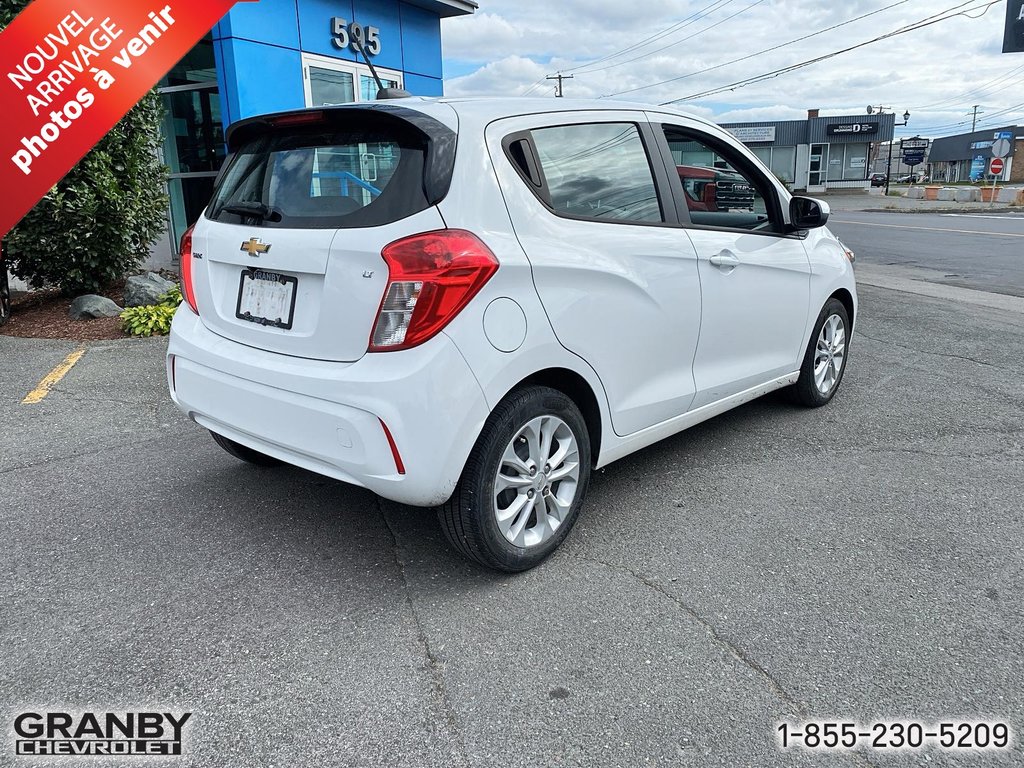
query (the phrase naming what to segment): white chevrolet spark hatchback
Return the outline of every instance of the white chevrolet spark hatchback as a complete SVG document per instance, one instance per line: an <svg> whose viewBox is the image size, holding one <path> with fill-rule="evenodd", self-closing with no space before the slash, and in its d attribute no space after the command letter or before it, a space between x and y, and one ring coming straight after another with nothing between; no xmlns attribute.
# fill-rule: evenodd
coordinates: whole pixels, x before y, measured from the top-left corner
<svg viewBox="0 0 1024 768"><path fill-rule="evenodd" d="M851 255L826 228L827 205L791 194L740 142L712 124L669 109L562 100L404 100L273 114L236 123L228 134L230 156L208 209L182 242L183 304L174 318L166 366L174 402L232 455L255 464L287 463L369 489L390 500L437 509L442 528L456 549L486 566L515 572L535 566L564 540L580 512L593 470L775 389L790 387L798 402L819 407L832 399L843 377L857 306Z"/></svg>

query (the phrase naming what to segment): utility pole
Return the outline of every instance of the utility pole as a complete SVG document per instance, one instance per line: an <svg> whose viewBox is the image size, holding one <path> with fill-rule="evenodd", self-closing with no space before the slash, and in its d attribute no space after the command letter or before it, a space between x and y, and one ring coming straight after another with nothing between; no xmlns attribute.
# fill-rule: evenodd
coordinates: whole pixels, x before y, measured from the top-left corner
<svg viewBox="0 0 1024 768"><path fill-rule="evenodd" d="M893 151L893 146L895 142L895 129L893 137L890 141L887 164L885 191L885 195L888 197L890 190L891 170ZM894 122L894 128L907 126L911 116L909 111L906 111L903 116L905 121L901 123ZM881 107L879 111L881 114Z"/></svg>
<svg viewBox="0 0 1024 768"><path fill-rule="evenodd" d="M977 121L979 113L979 109L981 105L973 105L972 133L976 132Z"/></svg>
<svg viewBox="0 0 1024 768"><path fill-rule="evenodd" d="M563 80L569 80L574 79L574 76L565 76L560 73L556 75L547 77L546 80L557 80L556 97L561 98L563 97Z"/></svg>

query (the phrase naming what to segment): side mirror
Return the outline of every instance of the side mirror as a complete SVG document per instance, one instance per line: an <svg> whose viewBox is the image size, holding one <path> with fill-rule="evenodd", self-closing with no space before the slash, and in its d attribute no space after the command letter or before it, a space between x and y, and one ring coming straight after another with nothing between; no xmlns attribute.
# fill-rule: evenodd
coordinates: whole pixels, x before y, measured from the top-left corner
<svg viewBox="0 0 1024 768"><path fill-rule="evenodd" d="M803 230L819 228L825 226L829 218L830 208L827 202L807 197L793 197L790 202L790 222L793 230Z"/></svg>

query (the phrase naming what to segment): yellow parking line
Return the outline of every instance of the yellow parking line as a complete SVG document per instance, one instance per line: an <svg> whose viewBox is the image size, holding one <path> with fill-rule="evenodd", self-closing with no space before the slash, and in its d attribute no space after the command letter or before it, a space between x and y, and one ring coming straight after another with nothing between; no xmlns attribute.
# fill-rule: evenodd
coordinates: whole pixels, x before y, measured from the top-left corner
<svg viewBox="0 0 1024 768"><path fill-rule="evenodd" d="M76 350L69 355L45 377L38 384L23 400L21 404L36 404L46 398L52 388L63 379L66 374L73 368L86 352L86 348L82 347Z"/></svg>

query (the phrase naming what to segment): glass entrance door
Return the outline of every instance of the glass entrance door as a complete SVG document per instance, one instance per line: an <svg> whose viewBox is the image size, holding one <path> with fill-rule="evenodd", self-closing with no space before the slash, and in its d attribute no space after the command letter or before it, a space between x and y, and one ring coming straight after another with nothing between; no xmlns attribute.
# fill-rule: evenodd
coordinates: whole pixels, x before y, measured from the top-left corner
<svg viewBox="0 0 1024 768"><path fill-rule="evenodd" d="M827 157L828 145L822 144L814 144L811 148L808 186L813 187L824 186L827 174L826 161Z"/></svg>

